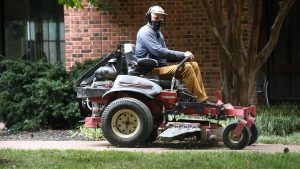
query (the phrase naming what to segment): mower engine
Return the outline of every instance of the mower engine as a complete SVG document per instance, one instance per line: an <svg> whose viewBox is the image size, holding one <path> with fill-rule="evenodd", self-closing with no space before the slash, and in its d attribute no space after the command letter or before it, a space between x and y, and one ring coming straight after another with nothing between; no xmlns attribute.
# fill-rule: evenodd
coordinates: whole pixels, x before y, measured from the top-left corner
<svg viewBox="0 0 300 169"><path fill-rule="evenodd" d="M114 80L117 76L117 71L115 67L116 61L117 63L116 59L111 59L106 66L103 66L97 69L94 73L95 77L99 77L107 80Z"/></svg>

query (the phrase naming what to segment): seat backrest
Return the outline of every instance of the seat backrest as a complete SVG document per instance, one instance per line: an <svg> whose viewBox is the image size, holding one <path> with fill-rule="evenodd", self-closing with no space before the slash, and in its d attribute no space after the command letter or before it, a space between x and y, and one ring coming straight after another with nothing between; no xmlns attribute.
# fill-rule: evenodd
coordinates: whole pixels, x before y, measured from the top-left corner
<svg viewBox="0 0 300 169"><path fill-rule="evenodd" d="M135 46L136 45L127 43L128 44L124 44L124 47L125 59L127 63L128 69L128 74L135 75L143 75L149 72L154 68L158 66L158 62L156 60L149 58L137 58L135 55Z"/></svg>
<svg viewBox="0 0 300 169"><path fill-rule="evenodd" d="M128 75L133 75L138 76L143 75L143 77L148 79L156 83L162 87L164 89L170 89L171 81L165 80L159 80L159 77L156 75L152 75L146 74L149 72L154 68L158 66L158 62L156 60L149 58L137 58L135 54L135 46L134 44L126 43L128 44L124 44L124 49L125 59L127 63L128 69Z"/></svg>
<svg viewBox="0 0 300 169"><path fill-rule="evenodd" d="M128 66L136 65L138 61L138 59L135 55L135 46L134 44L126 43L128 44L124 44L124 48L125 58Z"/></svg>

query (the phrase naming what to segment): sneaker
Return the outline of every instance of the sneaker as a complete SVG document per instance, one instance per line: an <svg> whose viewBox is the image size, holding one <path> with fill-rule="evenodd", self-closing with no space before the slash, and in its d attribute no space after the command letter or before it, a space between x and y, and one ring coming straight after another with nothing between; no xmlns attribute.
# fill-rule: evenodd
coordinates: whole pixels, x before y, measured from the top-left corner
<svg viewBox="0 0 300 169"><path fill-rule="evenodd" d="M199 103L205 104L214 105L216 104L212 102L211 102L206 99L207 100L205 100Z"/></svg>

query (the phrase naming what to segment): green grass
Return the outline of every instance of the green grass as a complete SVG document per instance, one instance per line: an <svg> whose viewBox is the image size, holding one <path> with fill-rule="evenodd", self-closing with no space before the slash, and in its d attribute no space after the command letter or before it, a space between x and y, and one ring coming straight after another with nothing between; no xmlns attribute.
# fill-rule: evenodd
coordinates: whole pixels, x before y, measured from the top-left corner
<svg viewBox="0 0 300 169"><path fill-rule="evenodd" d="M270 106L270 107L261 105L257 107L257 113L260 114L268 114L276 116L280 115L287 116L296 116L300 117L300 105L296 104L291 104L285 103L284 104L274 105Z"/></svg>
<svg viewBox="0 0 300 169"><path fill-rule="evenodd" d="M279 105L275 105L270 107L262 106L258 106L257 109L257 113L256 122L258 127L261 132L261 134L268 135L278 135L285 136L290 134L294 132L299 132L300 130L300 106L295 104L283 104Z"/></svg>
<svg viewBox="0 0 300 169"><path fill-rule="evenodd" d="M261 132L261 134L268 135L278 135L285 136L290 134L294 132L300 131L300 117L295 115L286 115L280 114L272 115L274 114L260 113L262 114L258 114L256 118L256 122L257 126Z"/></svg>
<svg viewBox="0 0 300 169"><path fill-rule="evenodd" d="M300 144L300 106L296 104L283 104L279 105L275 105L270 107L262 106L257 106L257 111L256 124L260 132L260 136L259 137L258 142L262 143L271 144Z"/></svg>
<svg viewBox="0 0 300 169"><path fill-rule="evenodd" d="M259 144L260 143L271 144L287 144L285 145L289 144L300 145L300 132L295 132L297 133L294 133L290 135L285 136L269 135L260 135L258 139Z"/></svg>
<svg viewBox="0 0 300 169"><path fill-rule="evenodd" d="M216 169L221 168L227 169L240 168L244 169L253 168L262 168L266 169L271 168L283 168L287 169L292 168L300 168L299 158L300 160L300 153L280 153L272 154L253 152L236 151L216 152L195 152L191 151L187 152L151 153L131 152L105 151L89 151L69 150L65 151L51 150L38 150L34 151L24 150L20 150L0 149L0 168L50 168L90 168L88 169L99 168L103 169L107 168L111 169L118 168L122 169L127 168L133 169L134 168L148 169L150 168L157 169L161 168L166 169L172 169L176 168L180 169L185 168L212 168Z"/></svg>

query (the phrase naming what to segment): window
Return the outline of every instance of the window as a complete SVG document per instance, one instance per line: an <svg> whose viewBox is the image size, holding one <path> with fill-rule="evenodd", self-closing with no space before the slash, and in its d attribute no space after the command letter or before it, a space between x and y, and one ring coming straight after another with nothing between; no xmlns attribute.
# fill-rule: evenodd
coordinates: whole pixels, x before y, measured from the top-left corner
<svg viewBox="0 0 300 169"><path fill-rule="evenodd" d="M63 6L58 5L57 1L49 0L4 0L3 4L4 12L3 11L4 24L3 28L4 32L4 48L3 52L5 57L11 59L22 59L30 61L36 61L42 59L50 63L65 62L64 35Z"/></svg>

